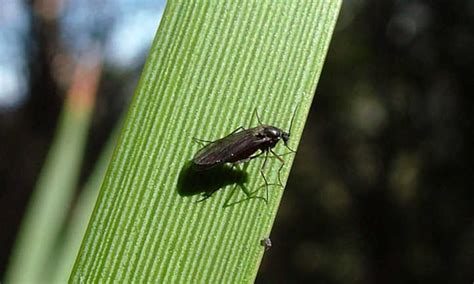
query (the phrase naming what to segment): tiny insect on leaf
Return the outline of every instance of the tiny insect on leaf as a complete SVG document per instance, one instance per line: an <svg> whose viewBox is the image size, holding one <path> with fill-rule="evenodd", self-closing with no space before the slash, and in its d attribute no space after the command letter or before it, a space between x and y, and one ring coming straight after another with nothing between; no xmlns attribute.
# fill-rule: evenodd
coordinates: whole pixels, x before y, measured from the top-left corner
<svg viewBox="0 0 474 284"><path fill-rule="evenodd" d="M250 161L264 154L264 160L260 172L265 182L266 190L266 197L265 201L268 201L268 188L269 184L264 174L264 169L266 165L269 153L275 156L281 163L278 173L279 184L283 187L280 177L280 173L284 165L285 161L277 154L272 149L282 140L285 146L292 152L296 152L288 146L292 124L295 118L296 108L289 126L290 131L286 132L279 128L271 125L262 124L256 110L255 113L260 125L247 129L240 127L228 135L215 141L209 141L194 139L200 142L209 143L198 151L193 159L194 169L198 171L208 170L217 166L227 163L234 165Z"/></svg>
<svg viewBox="0 0 474 284"><path fill-rule="evenodd" d="M268 237L265 238L260 241L260 244L264 247L265 251L268 251L272 246L272 242L270 238Z"/></svg>

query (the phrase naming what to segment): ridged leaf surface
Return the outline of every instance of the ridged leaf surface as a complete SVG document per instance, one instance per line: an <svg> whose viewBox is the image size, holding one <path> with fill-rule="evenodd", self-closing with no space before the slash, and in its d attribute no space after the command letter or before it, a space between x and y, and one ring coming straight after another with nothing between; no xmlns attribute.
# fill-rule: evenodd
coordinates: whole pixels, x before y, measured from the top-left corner
<svg viewBox="0 0 474 284"><path fill-rule="evenodd" d="M268 237L284 190L277 186L270 186L268 205L260 199L245 200L240 186L231 183L217 191L211 198L199 203L200 195L180 194L179 181L188 163L202 146L192 141L193 137L212 140L222 137L240 126L248 127L257 125L256 119L252 119L255 107L265 123L288 129L294 109L299 105L291 134L290 146L297 147L322 67L341 2L332 0L296 1L261 0L225 1L207 0L203 1L169 1L150 53L112 160L110 164L91 220L71 277L74 282L106 281L199 282L218 282L223 283L252 282L255 278L264 249L260 244L261 239ZM263 159L255 159L243 168L249 179L244 185L250 192L265 184L259 173ZM278 183L279 160L269 158L265 172L269 183ZM294 155L283 156L286 162L281 174L283 183L287 180ZM185 184L187 193L199 186L199 180L193 180ZM274 149L279 153L289 152L281 144ZM266 191L262 187L258 194L263 197Z"/></svg>

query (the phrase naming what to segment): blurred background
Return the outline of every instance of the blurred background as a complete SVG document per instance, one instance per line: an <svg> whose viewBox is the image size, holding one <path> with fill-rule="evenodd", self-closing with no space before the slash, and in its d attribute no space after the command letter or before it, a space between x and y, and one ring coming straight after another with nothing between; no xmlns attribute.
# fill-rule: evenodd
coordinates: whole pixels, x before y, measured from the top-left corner
<svg viewBox="0 0 474 284"><path fill-rule="evenodd" d="M471 283L474 279L474 244L473 129L474 98L469 95L474 89L474 1L408 1L346 0L343 4L309 118L271 238L274 246L265 254L257 279L259 283ZM92 90L83 105L88 108L95 101L91 130L89 131L80 183L84 183L121 113L125 109L134 90L165 5L163 0L29 0L0 0L0 280L4 275L7 262L24 212L52 141L63 102L71 98L71 89Z"/></svg>

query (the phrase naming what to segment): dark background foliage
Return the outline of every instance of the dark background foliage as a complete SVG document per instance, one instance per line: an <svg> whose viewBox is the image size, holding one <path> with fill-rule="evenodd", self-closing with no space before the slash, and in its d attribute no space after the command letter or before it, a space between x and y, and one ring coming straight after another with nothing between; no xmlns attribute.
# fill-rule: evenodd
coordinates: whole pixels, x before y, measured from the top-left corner
<svg viewBox="0 0 474 284"><path fill-rule="evenodd" d="M263 283L299 282L316 283L471 283L474 279L474 241L473 140L473 101L471 94L474 82L471 71L474 63L474 1L344 1L313 105L272 235L273 247L265 255L257 281ZM32 1L24 4L27 27L21 37L21 48L25 65L25 99L14 107L0 107L0 201L1 215L0 280L3 273L25 208L52 139L68 80L68 73L74 57L69 46L75 30L65 31L67 13L47 14L41 8L46 1ZM117 68L111 60L105 62L82 175L84 181L110 131L133 90L146 55L143 51L131 68ZM115 18L95 16L102 25L96 25L91 37L103 45Z"/></svg>

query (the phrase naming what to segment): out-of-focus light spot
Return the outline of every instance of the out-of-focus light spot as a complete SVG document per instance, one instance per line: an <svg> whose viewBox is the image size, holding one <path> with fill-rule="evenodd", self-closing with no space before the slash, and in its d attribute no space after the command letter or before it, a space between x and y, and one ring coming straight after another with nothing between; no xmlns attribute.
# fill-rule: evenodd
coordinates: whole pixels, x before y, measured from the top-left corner
<svg viewBox="0 0 474 284"><path fill-rule="evenodd" d="M328 180L326 184L319 189L318 194L318 201L321 207L325 209L327 212L335 217L341 217L348 213L348 210L351 204L351 198L347 191L347 188L341 183L335 180Z"/></svg>
<svg viewBox="0 0 474 284"><path fill-rule="evenodd" d="M396 200L403 204L409 203L411 201L415 198L417 193L416 191L420 165L419 159L416 155L412 155L406 153L398 155L397 159L395 160L391 166L389 174L390 186L391 191Z"/></svg>
<svg viewBox="0 0 474 284"><path fill-rule="evenodd" d="M381 163L371 147L364 143L360 143L353 147L350 152L351 159L354 166L353 171L357 178L366 185L364 189L374 189L373 185L377 183L377 178L380 174L381 168Z"/></svg>
<svg viewBox="0 0 474 284"><path fill-rule="evenodd" d="M405 15L398 15L390 20L387 30L387 34L392 41L399 45L404 45L409 43L413 39L417 32L417 27L416 23L414 19Z"/></svg>
<svg viewBox="0 0 474 284"><path fill-rule="evenodd" d="M322 246L315 242L301 242L298 247L294 248L293 257L292 261L295 267L304 272L309 273L313 273L318 270L320 270L322 265L324 265L326 258L328 254L327 250Z"/></svg>
<svg viewBox="0 0 474 284"><path fill-rule="evenodd" d="M91 45L96 45L98 41L104 48L107 64L128 69L143 63L143 56L149 47L156 32L165 4L165 0L134 0L96 1L70 0L64 7L61 19L61 25L63 41L68 50L76 57L80 57L83 53L88 51Z"/></svg>
<svg viewBox="0 0 474 284"><path fill-rule="evenodd" d="M28 82L23 71L25 68L25 60L24 51L22 47L23 41L28 23L28 18L25 9L22 5L21 1L4 1L0 0L0 89L0 111L10 110L18 107L26 100Z"/></svg>
<svg viewBox="0 0 474 284"><path fill-rule="evenodd" d="M24 100L26 95L25 84L25 78L18 72L14 72L15 69L4 66L0 66L0 110L8 110L16 107L21 104Z"/></svg>
<svg viewBox="0 0 474 284"><path fill-rule="evenodd" d="M431 19L431 11L427 6L420 3L403 4L397 13L390 20L386 32L389 39L394 43L400 46L407 45L427 27Z"/></svg>
<svg viewBox="0 0 474 284"><path fill-rule="evenodd" d="M143 55L150 47L154 37L162 15L162 11L157 12L155 11L140 11L132 15L126 16L119 24L115 26L111 36L107 43L106 47L107 61L121 68L127 68L134 67L143 63Z"/></svg>
<svg viewBox="0 0 474 284"><path fill-rule="evenodd" d="M23 5L22 1L18 1L0 0L0 30L8 28L22 29L26 28L28 22L28 18Z"/></svg>
<svg viewBox="0 0 474 284"><path fill-rule="evenodd" d="M376 96L370 86L365 84L361 84L355 87L354 94L356 94L352 103L352 113L351 120L355 127L365 132L370 135L376 134L385 123L387 114L384 106L381 102L379 97Z"/></svg>

